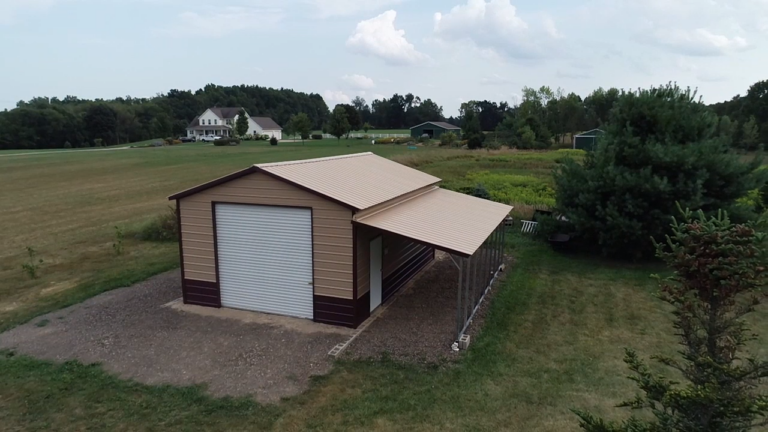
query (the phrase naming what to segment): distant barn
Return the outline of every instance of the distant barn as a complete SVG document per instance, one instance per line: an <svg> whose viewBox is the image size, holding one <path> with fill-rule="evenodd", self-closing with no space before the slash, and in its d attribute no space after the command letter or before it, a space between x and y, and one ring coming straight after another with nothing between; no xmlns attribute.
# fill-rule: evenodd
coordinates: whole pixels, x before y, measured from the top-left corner
<svg viewBox="0 0 768 432"><path fill-rule="evenodd" d="M600 129L594 129L574 136L573 142L574 140L573 148L587 151L591 151L595 150L600 138L605 132Z"/></svg>
<svg viewBox="0 0 768 432"><path fill-rule="evenodd" d="M424 135L426 135L433 139L439 139L441 135L448 132L452 132L458 136L461 134L461 128L446 122L426 122L411 128L411 136L414 138L419 138Z"/></svg>

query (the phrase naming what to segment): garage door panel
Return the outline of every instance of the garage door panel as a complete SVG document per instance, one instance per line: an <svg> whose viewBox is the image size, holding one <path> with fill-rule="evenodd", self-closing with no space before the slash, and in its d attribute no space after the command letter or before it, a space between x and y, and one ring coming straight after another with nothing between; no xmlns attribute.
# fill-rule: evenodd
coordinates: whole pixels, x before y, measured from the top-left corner
<svg viewBox="0 0 768 432"><path fill-rule="evenodd" d="M250 205L216 204L216 226L222 306L227 307L307 318L313 318L312 223L312 214L309 209Z"/></svg>

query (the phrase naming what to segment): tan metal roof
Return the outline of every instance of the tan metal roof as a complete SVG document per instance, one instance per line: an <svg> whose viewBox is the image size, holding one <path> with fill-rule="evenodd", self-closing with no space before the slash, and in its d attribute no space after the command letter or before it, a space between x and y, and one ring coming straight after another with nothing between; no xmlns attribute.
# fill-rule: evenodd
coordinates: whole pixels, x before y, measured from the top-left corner
<svg viewBox="0 0 768 432"><path fill-rule="evenodd" d="M513 208L510 206L435 187L429 191L376 213L357 219L358 223L410 238L416 241L434 246L439 249L465 256L470 256L476 251L506 217Z"/></svg>
<svg viewBox="0 0 768 432"><path fill-rule="evenodd" d="M438 178L371 153L357 154L308 160L263 164L255 165L258 169L360 210L380 204L421 188L441 182Z"/></svg>

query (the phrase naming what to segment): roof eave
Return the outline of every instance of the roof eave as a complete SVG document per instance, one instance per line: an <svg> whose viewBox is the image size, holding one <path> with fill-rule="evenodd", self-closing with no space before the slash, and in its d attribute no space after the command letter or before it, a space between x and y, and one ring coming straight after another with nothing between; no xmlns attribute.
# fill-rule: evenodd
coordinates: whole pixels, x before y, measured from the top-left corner
<svg viewBox="0 0 768 432"><path fill-rule="evenodd" d="M228 182L247 175L257 172L257 168L254 166L245 169L214 180L194 187L177 193L168 197L168 201L178 200L198 193L203 191Z"/></svg>

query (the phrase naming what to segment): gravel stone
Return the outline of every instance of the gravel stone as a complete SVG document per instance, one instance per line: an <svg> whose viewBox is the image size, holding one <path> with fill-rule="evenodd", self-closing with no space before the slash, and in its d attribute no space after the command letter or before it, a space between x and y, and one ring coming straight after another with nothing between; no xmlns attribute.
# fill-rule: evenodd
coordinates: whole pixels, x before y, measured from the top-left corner
<svg viewBox="0 0 768 432"><path fill-rule="evenodd" d="M376 359L384 356L399 361L421 364L440 364L457 360L461 354L452 351L451 346L456 338L456 326L458 270L447 254L438 252L434 263L406 286L377 318L353 341L344 353L342 357L353 359ZM486 297L467 332L473 338L479 333L494 295L502 285L503 273Z"/></svg>
<svg viewBox="0 0 768 432"><path fill-rule="evenodd" d="M121 377L153 385L159 384L184 385L204 384L213 396L251 396L262 402L277 402L280 398L299 394L308 388L310 376L325 374L332 368L332 361L327 354L336 345L348 339L350 335L330 330L320 324L300 322L303 332L275 322L253 322L185 312L177 308L164 306L181 296L179 270L157 276L137 285L108 292L71 307L40 317L0 335L0 349L12 349L19 353L57 362L77 360L86 364L101 363L104 369ZM47 319L48 325L39 327L35 324ZM320 326L318 332L307 326Z"/></svg>

